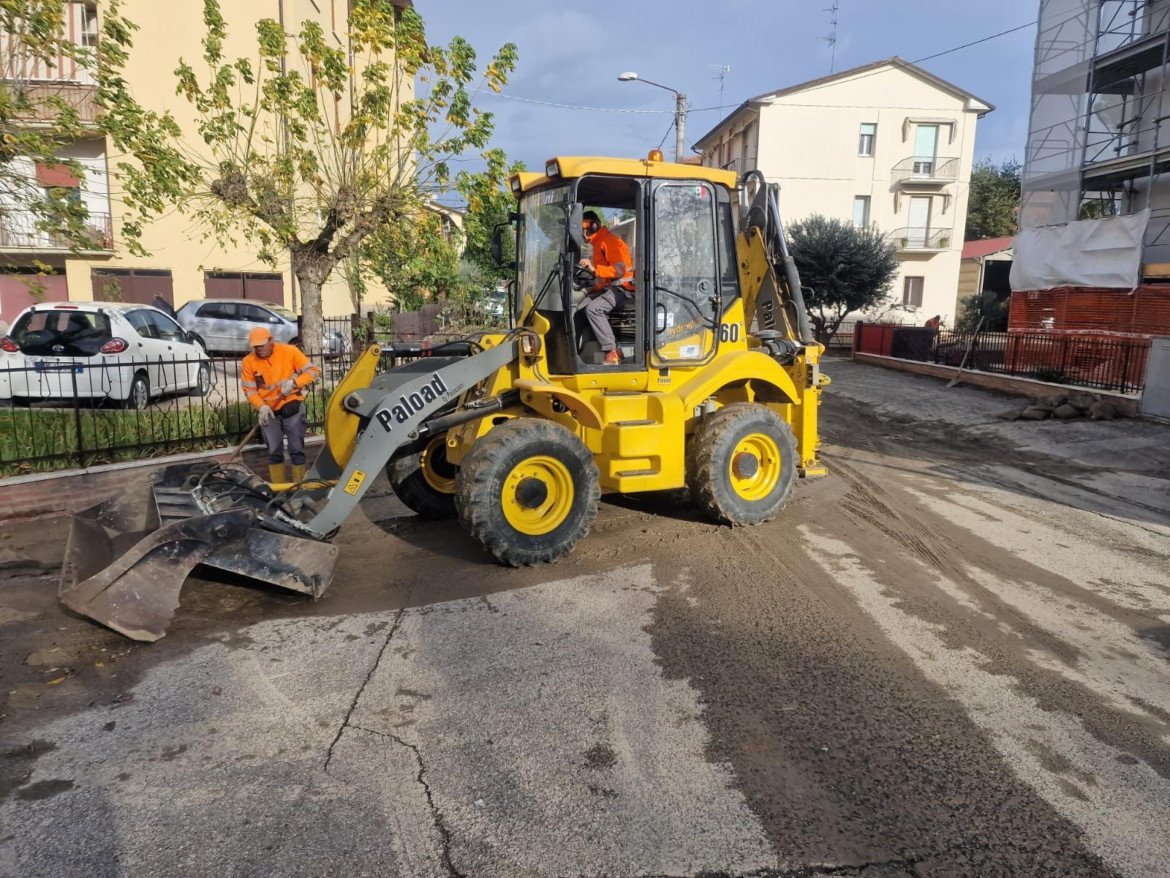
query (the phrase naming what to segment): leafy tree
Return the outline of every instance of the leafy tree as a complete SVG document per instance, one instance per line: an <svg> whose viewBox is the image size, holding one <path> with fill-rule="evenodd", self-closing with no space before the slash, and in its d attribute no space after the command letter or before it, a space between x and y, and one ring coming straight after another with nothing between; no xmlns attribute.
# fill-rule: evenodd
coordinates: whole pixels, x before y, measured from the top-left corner
<svg viewBox="0 0 1170 878"><path fill-rule="evenodd" d="M11 222L27 216L26 232L42 231L62 238L76 248L93 244L93 231L86 226L88 211L69 187L43 189L35 178L35 165L57 165L80 181L84 180L84 168L76 161L59 157L62 147L78 139L86 130L75 100L66 87L59 88L47 80L62 73L58 68L65 65L87 68L93 64L93 51L66 38L68 0L0 0L0 31L6 40L0 56L0 195Z"/></svg>
<svg viewBox="0 0 1170 878"><path fill-rule="evenodd" d="M969 240L1010 236L1018 232L1018 217L1021 195L1021 164L1013 159L998 165L989 160L980 161L973 167L970 184L965 240Z"/></svg>
<svg viewBox="0 0 1170 878"><path fill-rule="evenodd" d="M1010 297L998 297L995 293L971 294L959 302L959 312L955 322L956 331L974 332L978 327L982 318L982 331L1002 332L1007 330L1010 307Z"/></svg>
<svg viewBox="0 0 1170 878"><path fill-rule="evenodd" d="M261 258L274 263L286 250L303 295L304 338L321 338L321 287L338 265L354 258L358 275L367 267L359 252L370 235L421 215L429 191L451 185L450 159L469 150L484 150L494 127L492 116L473 108L471 98L477 81L476 52L466 40L456 36L447 47L427 45L421 17L411 8L399 9L389 0L351 0L345 45L335 45L314 20L305 21L293 35L272 18L258 21L255 57L227 58L228 31L218 0L204 0L203 73L183 58L176 71L179 95L194 109L201 144L188 148L170 111L142 107L132 96L121 74L131 49L134 26L120 15L118 0L106 7L99 50L100 97L110 138L131 158L117 164L130 217L123 227L131 245L141 250L142 225L172 204L196 218L207 234L227 243L239 236L257 246ZM516 63L516 46L506 43L485 67L483 85L499 92Z"/></svg>
<svg viewBox="0 0 1170 878"><path fill-rule="evenodd" d="M898 270L894 247L876 226L857 227L848 222L819 215L813 215L788 227L790 249L800 275L806 305L818 340L825 342L833 336L848 314L878 306L886 299Z"/></svg>
<svg viewBox="0 0 1170 878"><path fill-rule="evenodd" d="M467 212L464 219L465 248L463 258L478 268L487 287L495 287L497 283L510 277L509 270L497 264L491 252L492 235L497 225L508 222L510 213L516 209L515 197L500 182L526 169L523 162L515 162L509 165L502 150L495 149L486 152L487 168L482 172L461 174L455 187L467 202ZM514 257L509 253L505 253L506 261ZM511 239L505 235L506 243Z"/></svg>
<svg viewBox="0 0 1170 878"><path fill-rule="evenodd" d="M459 245L457 236L450 239L444 227L442 214L425 209L418 216L407 218L377 230L369 237L363 250L363 257L372 272L381 280L400 310L415 311L428 301L448 297L459 282Z"/></svg>

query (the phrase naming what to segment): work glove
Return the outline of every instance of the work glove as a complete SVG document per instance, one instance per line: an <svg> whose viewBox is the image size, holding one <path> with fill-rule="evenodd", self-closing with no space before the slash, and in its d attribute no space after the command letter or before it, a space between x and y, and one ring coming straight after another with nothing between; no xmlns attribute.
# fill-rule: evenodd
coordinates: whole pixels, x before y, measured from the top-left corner
<svg viewBox="0 0 1170 878"><path fill-rule="evenodd" d="M267 425L273 416L273 411L271 407L267 405L263 405L259 410L258 417L260 426L263 427Z"/></svg>
<svg viewBox="0 0 1170 878"><path fill-rule="evenodd" d="M296 388L296 384L293 378L289 378L281 381L280 389L283 396L291 396Z"/></svg>

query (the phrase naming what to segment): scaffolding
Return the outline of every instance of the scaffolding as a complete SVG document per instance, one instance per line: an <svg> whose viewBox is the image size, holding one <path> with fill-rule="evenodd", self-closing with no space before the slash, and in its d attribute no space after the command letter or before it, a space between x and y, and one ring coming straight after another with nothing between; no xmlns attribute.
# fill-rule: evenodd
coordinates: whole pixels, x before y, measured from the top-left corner
<svg viewBox="0 0 1170 878"><path fill-rule="evenodd" d="M1162 178L1170 168L1170 103L1165 92L1170 85L1170 0L1041 0L1035 58L1030 126L1025 162L1020 223L1024 230L1150 210L1141 259L1145 263L1170 263L1170 177Z"/></svg>

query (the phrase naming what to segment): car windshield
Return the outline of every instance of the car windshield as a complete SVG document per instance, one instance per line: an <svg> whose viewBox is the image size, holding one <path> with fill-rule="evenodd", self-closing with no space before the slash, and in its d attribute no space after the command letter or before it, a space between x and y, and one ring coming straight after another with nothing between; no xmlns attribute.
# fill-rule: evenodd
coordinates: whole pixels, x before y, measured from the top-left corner
<svg viewBox="0 0 1170 878"><path fill-rule="evenodd" d="M9 335L24 354L47 356L92 356L98 353L102 345L111 339L111 327L109 318L102 313L63 309L59 310L40 310L28 312L19 318Z"/></svg>
<svg viewBox="0 0 1170 878"><path fill-rule="evenodd" d="M540 310L562 310L560 286L550 279L558 267L564 241L570 201L570 186L562 186L529 193L520 202L520 244L518 258L518 287L516 301L517 309L521 308L526 297L536 300L544 293L539 305ZM552 286L546 290L551 281Z"/></svg>

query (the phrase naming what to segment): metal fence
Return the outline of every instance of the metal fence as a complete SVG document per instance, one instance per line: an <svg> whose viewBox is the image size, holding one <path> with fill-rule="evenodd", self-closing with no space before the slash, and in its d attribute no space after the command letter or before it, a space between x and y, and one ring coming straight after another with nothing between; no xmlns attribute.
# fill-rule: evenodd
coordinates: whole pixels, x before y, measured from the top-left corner
<svg viewBox="0 0 1170 878"><path fill-rule="evenodd" d="M256 414L240 385L241 357L142 359L98 356L90 358L23 359L0 363L0 476L150 457L229 446L240 442L256 423ZM352 353L328 358L315 353L309 357L320 369L320 378L310 389L304 402L310 432L320 432L330 393L352 365Z"/></svg>
<svg viewBox="0 0 1170 878"><path fill-rule="evenodd" d="M237 445L256 424L256 413L240 385L241 356L150 359L98 355L90 358L14 358L0 361L0 477L39 471L92 465ZM338 355L309 354L321 375L306 394L305 405L309 434L322 433L329 396L366 345L364 326L353 344ZM375 341L383 346L380 371L441 351L440 345L466 336L448 333L416 338L377 332ZM349 317L325 320L330 329L351 331Z"/></svg>
<svg viewBox="0 0 1170 878"><path fill-rule="evenodd" d="M907 344L902 352L895 350L891 355L909 359L918 359L951 366L959 366L968 352L966 368L1063 384L1132 394L1142 390L1150 343L1148 339L1048 333L968 332L941 331L926 343L925 356L915 356L914 344Z"/></svg>

